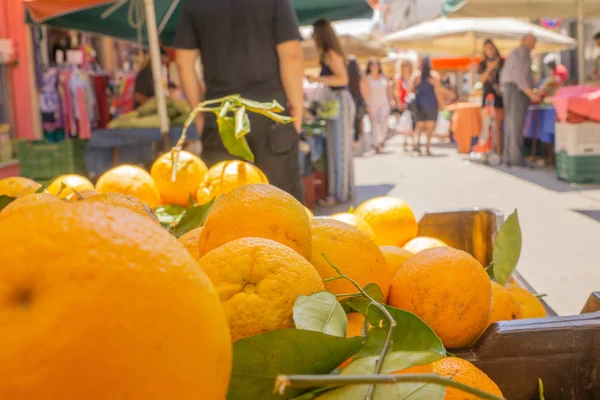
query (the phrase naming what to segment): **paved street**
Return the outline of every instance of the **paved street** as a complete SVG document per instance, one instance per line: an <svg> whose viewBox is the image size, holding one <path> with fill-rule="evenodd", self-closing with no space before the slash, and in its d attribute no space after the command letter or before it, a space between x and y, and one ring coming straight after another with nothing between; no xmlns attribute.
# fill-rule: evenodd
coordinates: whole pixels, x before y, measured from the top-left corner
<svg viewBox="0 0 600 400"><path fill-rule="evenodd" d="M496 169L468 162L465 155L458 155L454 147L449 145L439 145L434 148L435 157L420 157L403 153L400 138L396 137L388 141L387 154L370 157L360 157L355 160L358 203L370 197L387 194L402 198L410 204L419 219L424 212L473 207L496 208L507 215L518 208L523 234L523 251L518 269L526 280L540 293L547 294L546 300L559 315L578 314L592 290L600 290L600 186L572 186L557 180L552 170L531 170L523 168ZM345 205L338 210L345 211L349 208ZM328 213L332 210L319 210Z"/></svg>

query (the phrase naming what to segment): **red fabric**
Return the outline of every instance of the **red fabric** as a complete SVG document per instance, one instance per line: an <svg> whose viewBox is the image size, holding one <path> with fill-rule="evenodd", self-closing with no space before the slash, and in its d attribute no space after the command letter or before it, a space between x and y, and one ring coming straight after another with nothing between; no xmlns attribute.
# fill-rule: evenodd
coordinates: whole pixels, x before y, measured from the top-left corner
<svg viewBox="0 0 600 400"><path fill-rule="evenodd" d="M567 81L569 78L569 74L567 68L563 65L557 65L557 68L553 71L552 75L553 81L560 85Z"/></svg>
<svg viewBox="0 0 600 400"><path fill-rule="evenodd" d="M93 77L93 81L96 95L96 99L98 111L98 128L105 129L110 119L110 113L107 94L106 92L109 82L109 76L105 75L98 75Z"/></svg>
<svg viewBox="0 0 600 400"><path fill-rule="evenodd" d="M396 89L402 106L406 106L406 96L408 95L408 91L410 84L410 83L405 81L400 77L399 76L396 80Z"/></svg>
<svg viewBox="0 0 600 400"><path fill-rule="evenodd" d="M79 124L79 128L78 137L81 139L91 139L91 129L90 120L89 116L87 112L86 99L86 94L84 88L78 88L76 94L76 101L77 107L79 111L79 118L78 122Z"/></svg>
<svg viewBox="0 0 600 400"><path fill-rule="evenodd" d="M569 112L583 116L591 119L596 121L600 121L600 90L592 93L585 94L581 96L570 98L569 101L568 108Z"/></svg>

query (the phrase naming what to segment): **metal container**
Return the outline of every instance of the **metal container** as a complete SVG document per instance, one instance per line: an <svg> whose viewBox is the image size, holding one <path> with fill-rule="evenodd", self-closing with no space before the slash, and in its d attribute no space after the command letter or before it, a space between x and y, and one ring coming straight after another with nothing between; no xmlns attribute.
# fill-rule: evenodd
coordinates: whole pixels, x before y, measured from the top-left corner
<svg viewBox="0 0 600 400"><path fill-rule="evenodd" d="M510 321L494 324L485 332L473 348L454 351L456 355L474 363L499 385L505 397L510 400L530 400L539 398L538 379L543 380L545 400L600 400L600 293L593 293L579 316ZM469 252L484 265L490 265L496 233L504 220L502 213L489 209L471 209L425 214L420 223L419 235L439 238L451 246ZM528 289L532 288L517 274L516 280ZM550 315L555 315L546 304Z"/></svg>

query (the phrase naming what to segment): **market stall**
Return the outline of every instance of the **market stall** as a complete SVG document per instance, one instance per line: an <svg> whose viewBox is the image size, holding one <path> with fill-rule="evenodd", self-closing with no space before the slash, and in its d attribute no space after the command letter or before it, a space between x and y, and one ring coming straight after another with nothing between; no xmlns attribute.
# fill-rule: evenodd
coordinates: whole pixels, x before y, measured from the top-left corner
<svg viewBox="0 0 600 400"><path fill-rule="evenodd" d="M383 38L383 42L393 45L412 48L418 51L433 53L445 53L451 55L471 58L472 62L468 68L471 73L471 85L472 97L471 101L454 105L449 109L454 111L452 126L455 140L461 153L470 153L473 138L478 136L482 126L482 116L480 111L482 102L480 97L475 96L475 89L476 58L482 50L484 40L491 38L502 54L507 54L519 45L523 35L530 33L534 34L538 40L536 47L536 52L547 52L564 50L576 46L577 42L573 39L538 26L515 18L456 18L452 19L443 17L432 21L428 21L396 33L391 34ZM529 115L530 127L536 127L535 123L539 118L539 114ZM529 130L525 135L531 137ZM531 114L536 110L532 109Z"/></svg>

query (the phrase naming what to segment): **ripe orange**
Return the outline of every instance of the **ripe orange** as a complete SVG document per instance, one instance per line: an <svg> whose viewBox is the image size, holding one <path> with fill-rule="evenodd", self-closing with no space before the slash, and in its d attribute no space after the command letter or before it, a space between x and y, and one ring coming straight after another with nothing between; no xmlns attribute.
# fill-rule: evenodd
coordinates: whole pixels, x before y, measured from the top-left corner
<svg viewBox="0 0 600 400"><path fill-rule="evenodd" d="M86 178L82 176L73 174L63 175L57 178L48 186L47 191L52 194L62 199L73 202L81 199L77 194L87 191L92 191L95 189L93 184Z"/></svg>
<svg viewBox="0 0 600 400"><path fill-rule="evenodd" d="M309 217L309 219L311 219L315 217L313 213L309 208L305 207L306 212Z"/></svg>
<svg viewBox="0 0 600 400"><path fill-rule="evenodd" d="M394 277L400 269L414 254L402 248L394 246L381 246L380 249L385 257L388 268L391 272L393 277Z"/></svg>
<svg viewBox="0 0 600 400"><path fill-rule="evenodd" d="M180 151L177 164L176 179L174 183L172 177L175 160L175 152L170 152L166 153L159 157L154 163L151 169L151 175L155 182L161 196L162 204L170 204L179 205L185 207L189 207L190 197L195 198L198 187L202 182L208 171L206 164L197 156L187 151Z"/></svg>
<svg viewBox="0 0 600 400"><path fill-rule="evenodd" d="M1 251L0 301L0 352L2 359L0 366L0 398L15 400L38 400L57 399L68 400L143 399L147 400L186 399L222 400L226 396L231 368L231 343L225 315L214 287L207 276L179 243L159 225L119 207L82 201L72 204L47 204L24 213L14 213L0 220L0 242L8 251Z"/></svg>
<svg viewBox="0 0 600 400"><path fill-rule="evenodd" d="M352 226L365 234L374 240L375 240L375 235L372 228L369 225L364 219L354 214L348 213L339 213L331 216L331 218L348 224Z"/></svg>
<svg viewBox="0 0 600 400"><path fill-rule="evenodd" d="M404 249L411 252L411 253L416 254L424 250L429 249L441 247L449 247L446 243L438 239L429 237L416 237L404 245Z"/></svg>
<svg viewBox="0 0 600 400"><path fill-rule="evenodd" d="M200 260L200 237L202 230L202 226L197 228L193 229L183 235L178 239L180 243L182 243L195 260Z"/></svg>
<svg viewBox="0 0 600 400"><path fill-rule="evenodd" d="M197 192L197 202L201 205L208 203L210 201L230 192L239 187L252 184L269 184L268 179L260 169L250 163L235 160L237 161L225 161L217 164L210 168L203 181L200 185Z"/></svg>
<svg viewBox="0 0 600 400"><path fill-rule="evenodd" d="M156 222L159 222L157 217L153 210L146 204L137 198L135 197L119 193L104 193L89 197L83 200L84 201L92 203L103 203L126 208L131 211L145 217L149 217Z"/></svg>
<svg viewBox="0 0 600 400"><path fill-rule="evenodd" d="M311 237L309 219L302 204L289 194L271 185L260 184L243 186L234 190L220 198L214 205L207 216L200 239L200 255L203 256L212 250L224 244L239 238L248 237L255 237L271 239L288 246L295 250L309 260L311 256Z"/></svg>
<svg viewBox="0 0 600 400"><path fill-rule="evenodd" d="M242 238L228 243L212 251L200 259L199 264L212 280L220 297L228 317L233 341L246 337L276 330L293 327L292 313L295 300L300 295L308 295L325 289L316 269L303 257L288 247L271 240L256 238Z"/></svg>
<svg viewBox="0 0 600 400"><path fill-rule="evenodd" d="M62 200L50 194L46 193L32 193L20 197L8 204L5 208L0 211L0 216L4 217L11 213L19 212L24 211L49 203L62 203Z"/></svg>
<svg viewBox="0 0 600 400"><path fill-rule="evenodd" d="M108 171L99 178L95 189L100 193L105 193L114 192L133 196L147 204L153 209L159 206L161 202L160 194L152 177L144 169L131 165L121 165Z"/></svg>
<svg viewBox="0 0 600 400"><path fill-rule="evenodd" d="M84 199L87 198L98 195L99 194L97 191L93 190L87 190L79 193Z"/></svg>
<svg viewBox="0 0 600 400"><path fill-rule="evenodd" d="M496 282L492 282L492 294L493 296L491 312L488 324L488 326L496 322L519 319L523 318L523 310L520 304L514 299L509 290Z"/></svg>
<svg viewBox="0 0 600 400"><path fill-rule="evenodd" d="M380 246L386 246L391 245L400 247L410 240L417 236L418 228L418 224L411 208L403 200L392 197L378 197L369 200L362 204L353 213L362 218L370 225L374 232L376 237L376 243Z"/></svg>
<svg viewBox="0 0 600 400"><path fill-rule="evenodd" d="M0 196L5 195L11 197L18 197L27 194L33 193L42 186L40 184L30 179L21 177L10 177L8 178L0 179Z"/></svg>
<svg viewBox="0 0 600 400"><path fill-rule="evenodd" d="M470 346L486 329L491 310L492 292L490 279L481 264L468 253L447 247L422 251L409 259L399 271L391 284L389 305L414 313L430 326L441 339L447 348L456 348Z"/></svg>
<svg viewBox="0 0 600 400"><path fill-rule="evenodd" d="M452 357L448 357L427 365L414 367L397 372L403 374L412 374L435 373L443 377L447 377L455 381L497 396L502 397L503 395L498 387L486 374L471 363L463 359ZM446 392L444 400L479 400L479 397L475 396L454 388L446 388Z"/></svg>
<svg viewBox="0 0 600 400"><path fill-rule="evenodd" d="M543 318L547 317L547 313L545 308L542 302L533 294L527 290L516 285L512 285L508 284L508 289L510 293L514 300L518 302L521 306L523 311L523 318L527 319L532 318Z"/></svg>
<svg viewBox="0 0 600 400"><path fill-rule="evenodd" d="M328 218L316 218L311 221L312 239L312 262L323 279L339 276L337 272L326 261L323 254L346 275L354 280L362 287L369 283L376 283L384 293L384 299L387 298L392 275L388 269L384 255L374 242L366 235L355 228L345 223ZM356 293L357 289L345 279L341 279L325 283L326 290L336 294Z"/></svg>
<svg viewBox="0 0 600 400"><path fill-rule="evenodd" d="M354 313L347 314L348 323L348 327L347 336L348 337L362 336L362 328L365 320L363 315L357 312L352 312Z"/></svg>

